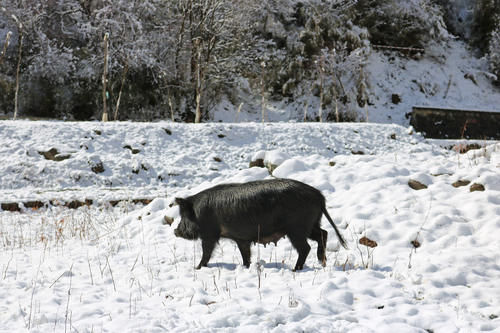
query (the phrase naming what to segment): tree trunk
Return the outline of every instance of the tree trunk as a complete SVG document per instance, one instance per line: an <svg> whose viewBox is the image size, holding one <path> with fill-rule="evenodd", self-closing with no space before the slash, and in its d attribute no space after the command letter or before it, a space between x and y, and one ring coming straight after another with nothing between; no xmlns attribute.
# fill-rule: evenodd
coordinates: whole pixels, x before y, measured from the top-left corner
<svg viewBox="0 0 500 333"><path fill-rule="evenodd" d="M123 71L122 77L121 84L115 110L114 117L115 122L118 118L118 112L120 104L121 98L122 93L124 85L128 71L128 59L125 64L124 73Z"/></svg>
<svg viewBox="0 0 500 333"><path fill-rule="evenodd" d="M13 32L9 31L6 36L6 38L1 55L0 56L0 64L2 64L5 54L10 42L10 38L12 33Z"/></svg>
<svg viewBox="0 0 500 333"><path fill-rule="evenodd" d="M264 61L261 64L262 73L261 76L261 89L262 99L261 103L262 111L261 109L262 117L262 121L264 124L266 117L266 100L265 96L266 92L265 85L265 71L266 65Z"/></svg>
<svg viewBox="0 0 500 333"><path fill-rule="evenodd" d="M107 32L104 36L104 68L102 78L102 83L103 87L102 90L103 106L103 110L102 121L104 122L108 121L107 102L107 79L108 57L108 38L109 36Z"/></svg>
<svg viewBox="0 0 500 333"><path fill-rule="evenodd" d="M195 123L200 123L201 119L201 105L202 83L202 74L201 53L200 42L198 39L195 44L197 52L196 75L196 106L195 119Z"/></svg>
<svg viewBox="0 0 500 333"><path fill-rule="evenodd" d="M324 93L324 59L323 57L319 60L319 64L320 84L320 97L319 108L318 112L319 122L323 122L323 113Z"/></svg>
<svg viewBox="0 0 500 333"><path fill-rule="evenodd" d="M13 117L14 121L17 117L18 111L18 105L19 85L19 81L20 71L22 56L22 51L23 33L22 26L20 23L19 28L19 45L18 58L18 62L16 72L16 79L15 96L15 100L14 115Z"/></svg>

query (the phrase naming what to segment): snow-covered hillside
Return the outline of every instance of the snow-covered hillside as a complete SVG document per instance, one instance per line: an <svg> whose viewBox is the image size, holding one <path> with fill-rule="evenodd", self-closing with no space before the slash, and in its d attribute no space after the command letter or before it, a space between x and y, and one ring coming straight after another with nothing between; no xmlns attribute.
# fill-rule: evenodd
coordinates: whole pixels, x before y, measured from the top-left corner
<svg viewBox="0 0 500 333"><path fill-rule="evenodd" d="M366 60L366 73L368 100L366 107L360 107L353 101L348 107L339 103L339 112L355 114L355 119L378 123L393 123L405 126L409 124L412 107L419 106L441 107L467 110L500 111L500 89L491 83L494 76L488 66L487 58L477 58L464 42L449 37L439 43L432 43L426 47L425 53L419 57L408 56L408 52L395 50L372 50ZM319 115L319 98L310 94L305 94L294 100L268 101L267 116L270 121L302 121L305 108L309 119L313 119ZM214 111L214 120L226 122L243 121L261 121L260 107L261 99L257 96L242 96L243 104L241 115L237 113L237 107L224 100ZM345 78L346 89L355 90L353 79ZM333 113L334 103L324 106L324 114ZM304 86L311 85L311 82L302 82Z"/></svg>
<svg viewBox="0 0 500 333"><path fill-rule="evenodd" d="M483 110L500 112L500 89L492 85L490 72L485 58L479 59L473 56L471 51L467 49L463 42L450 40L438 45L429 45L423 58L418 60L388 55L384 56L379 52L374 53L369 59L370 82L372 90L373 106L368 107L370 121L388 123L408 124L409 120L408 114L412 111L412 106L425 106L451 108L466 110ZM392 95L397 95L396 100L393 101Z"/></svg>
<svg viewBox="0 0 500 333"><path fill-rule="evenodd" d="M500 330L500 264L498 260L500 217L500 143L480 142L485 147L463 154L441 147L458 143L427 141L407 128L394 125L360 124L255 124L89 123L4 121L0 123L0 201L94 199L103 203L72 210L59 206L14 212L0 211L0 332L254 332L488 332ZM240 182L271 177L266 168L248 167L251 160L258 157L277 165L272 176L298 179L320 189L327 199L327 208L349 244L349 250L341 249L327 220L321 224L329 233L326 268L316 261L314 242L303 272L291 271L298 255L286 238L273 245L252 247L252 266L245 269L234 241L221 240L207 268L193 270L201 254L200 244L174 237L173 230L178 222L178 208L170 205L176 196L183 197L222 182ZM154 199L147 207L123 203L111 208L104 204L107 200L139 197ZM38 152L47 152L55 148L61 161L49 160ZM359 243L363 236L377 244L373 249ZM175 219L172 227L165 224L165 215ZM408 184L425 185L425 189L415 190ZM102 161L102 173L96 167Z"/></svg>

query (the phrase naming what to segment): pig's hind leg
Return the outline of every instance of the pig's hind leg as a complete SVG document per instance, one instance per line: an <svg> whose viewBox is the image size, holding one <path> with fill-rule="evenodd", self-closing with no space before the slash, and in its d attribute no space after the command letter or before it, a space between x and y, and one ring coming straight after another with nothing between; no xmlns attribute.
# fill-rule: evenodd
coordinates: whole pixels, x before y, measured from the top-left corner
<svg viewBox="0 0 500 333"><path fill-rule="evenodd" d="M294 271L301 270L302 270L306 259L309 253L311 248L309 244L308 244L305 236L303 235L299 235L289 234L287 235L295 249L297 250L298 254L298 258L295 266Z"/></svg>
<svg viewBox="0 0 500 333"><path fill-rule="evenodd" d="M325 250L327 241L328 233L326 230L320 228L318 224L314 226L314 227L309 238L317 242L318 245L317 250L317 256L318 260L322 263L323 267L326 266L326 259Z"/></svg>

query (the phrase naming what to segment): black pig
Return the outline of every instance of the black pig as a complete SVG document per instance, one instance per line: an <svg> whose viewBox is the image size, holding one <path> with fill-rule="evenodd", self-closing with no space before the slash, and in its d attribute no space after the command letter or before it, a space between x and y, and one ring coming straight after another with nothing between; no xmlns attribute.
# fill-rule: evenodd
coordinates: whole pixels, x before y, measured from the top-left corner
<svg viewBox="0 0 500 333"><path fill-rule="evenodd" d="M301 270L310 250L307 237L318 243L317 256L324 266L326 262L325 249L328 232L320 228L321 215L324 214L334 229L341 244L346 248L346 243L325 208L325 197L316 189L299 181L288 179L274 179L241 183L223 184L207 189L187 198L176 198L176 202L180 207L181 220L174 232L176 236L191 240L201 238L203 254L197 269L207 265L213 250L220 237L230 238L236 242L241 253L244 265L249 268L250 262L250 246L252 242L264 243L275 242L287 235L299 255L294 270Z"/></svg>

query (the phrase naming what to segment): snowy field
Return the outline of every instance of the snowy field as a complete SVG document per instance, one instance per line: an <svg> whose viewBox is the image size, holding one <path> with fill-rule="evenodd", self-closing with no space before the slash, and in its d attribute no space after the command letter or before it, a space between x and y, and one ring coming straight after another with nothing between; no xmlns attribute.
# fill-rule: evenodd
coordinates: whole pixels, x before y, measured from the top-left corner
<svg viewBox="0 0 500 333"><path fill-rule="evenodd" d="M463 154L445 147L469 143L426 140L406 127L377 124L307 124L299 123L247 124L97 123L2 121L0 125L0 203L52 202L54 206L10 212L0 210L0 332L417 332L500 332L500 239L497 233L500 227L500 142L479 142L483 147ZM246 270L234 241L221 240L207 268L193 270L201 255L200 243L177 238L172 233L179 220L177 206L170 206L176 196L183 197L220 183L272 178L266 168L249 167L250 160L259 157L276 166L272 176L298 179L323 191L328 209L348 243L349 249L341 248L326 218L321 224L329 233L326 268L317 261L314 241L304 271L292 272L298 254L285 237L277 244L252 246L252 265ZM59 202L93 200L93 206L68 209ZM154 199L148 206L132 204L133 199ZM408 186L411 179L427 187L418 191ZM175 218L172 226L166 225L164 216ZM112 208L110 201L124 200Z"/></svg>

